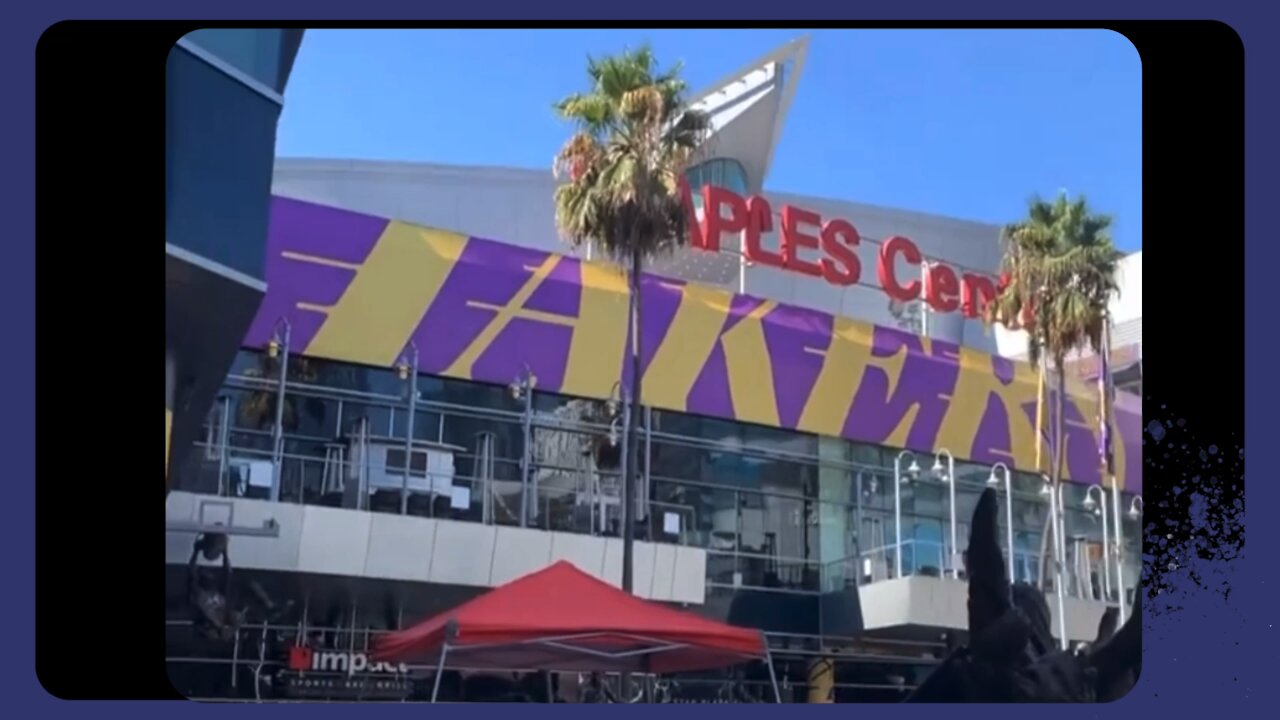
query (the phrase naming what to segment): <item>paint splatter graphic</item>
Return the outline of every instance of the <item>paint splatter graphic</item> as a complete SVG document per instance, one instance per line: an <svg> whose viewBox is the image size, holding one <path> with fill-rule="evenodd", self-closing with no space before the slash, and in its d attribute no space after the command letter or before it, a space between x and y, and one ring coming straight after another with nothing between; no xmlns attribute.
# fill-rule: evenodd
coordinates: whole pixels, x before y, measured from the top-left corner
<svg viewBox="0 0 1280 720"><path fill-rule="evenodd" d="M1218 435L1177 416L1172 409L1148 401L1147 408L1158 407L1159 418L1147 423L1143 446L1145 486L1143 524L1143 588L1147 616L1144 629L1144 659L1144 676L1159 677L1160 687L1196 687L1196 693L1247 698L1252 690L1227 658L1239 651L1240 640L1246 635L1246 617L1232 602L1232 584L1244 552L1244 450L1241 438L1233 433ZM1134 693L1144 693L1141 682Z"/></svg>

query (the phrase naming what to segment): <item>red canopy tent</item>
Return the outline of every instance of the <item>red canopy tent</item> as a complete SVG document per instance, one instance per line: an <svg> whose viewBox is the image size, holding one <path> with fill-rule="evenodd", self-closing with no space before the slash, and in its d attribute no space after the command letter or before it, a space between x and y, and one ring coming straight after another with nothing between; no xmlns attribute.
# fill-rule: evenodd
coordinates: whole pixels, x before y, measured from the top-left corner
<svg viewBox="0 0 1280 720"><path fill-rule="evenodd" d="M470 669L557 670L571 672L623 672L668 673L714 669L756 659L770 659L763 632L727 625L638 598L588 574L568 562L562 561L524 576L410 628L382 636L375 642L373 660L398 662L429 661L438 663L436 686L448 659Z"/></svg>

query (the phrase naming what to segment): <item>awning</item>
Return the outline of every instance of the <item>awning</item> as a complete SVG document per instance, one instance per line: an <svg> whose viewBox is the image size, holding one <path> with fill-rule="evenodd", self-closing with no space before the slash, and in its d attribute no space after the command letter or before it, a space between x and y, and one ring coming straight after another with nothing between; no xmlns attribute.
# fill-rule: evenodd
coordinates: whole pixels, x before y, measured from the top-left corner
<svg viewBox="0 0 1280 720"><path fill-rule="evenodd" d="M572 672L639 672L666 673L716 669L768 656L762 631L731 626L632 596L562 560L546 568L520 578L410 628L382 636L375 643L373 659L397 662L418 662L476 669L554 670Z"/></svg>

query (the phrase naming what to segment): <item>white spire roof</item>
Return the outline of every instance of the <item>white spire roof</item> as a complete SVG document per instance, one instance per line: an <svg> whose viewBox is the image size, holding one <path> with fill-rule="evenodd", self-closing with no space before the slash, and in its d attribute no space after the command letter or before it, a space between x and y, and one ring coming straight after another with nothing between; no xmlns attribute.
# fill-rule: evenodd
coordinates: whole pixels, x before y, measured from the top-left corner
<svg viewBox="0 0 1280 720"><path fill-rule="evenodd" d="M713 132L708 142L708 158L727 158L739 161L747 171L752 191L759 191L767 175L807 54L809 38L805 36L792 41L770 52L727 76L690 99L690 105L711 114Z"/></svg>

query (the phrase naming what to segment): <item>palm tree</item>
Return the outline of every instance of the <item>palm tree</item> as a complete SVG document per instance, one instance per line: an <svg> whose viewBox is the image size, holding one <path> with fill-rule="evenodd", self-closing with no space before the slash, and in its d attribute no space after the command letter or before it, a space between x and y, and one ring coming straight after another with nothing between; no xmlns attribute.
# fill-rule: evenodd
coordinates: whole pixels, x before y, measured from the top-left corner
<svg viewBox="0 0 1280 720"><path fill-rule="evenodd" d="M1112 217L1092 213L1084 197L1072 201L1063 192L1051 203L1035 197L1029 204L1027 219L1008 225L1001 234L1004 247L1003 272L1007 285L988 309L988 320L1026 329L1029 361L1040 370L1040 387L1037 400L1038 425L1042 412L1047 358L1052 361L1057 374L1054 398L1054 438L1051 448L1052 489L1056 493L1065 473L1064 431L1066 359L1086 346L1101 352L1103 330L1110 298L1117 289L1115 274L1121 254L1115 247L1109 233ZM1041 538L1041 586L1044 581L1048 531L1047 524Z"/></svg>
<svg viewBox="0 0 1280 720"><path fill-rule="evenodd" d="M632 341L630 400L637 407L641 399L641 338L640 277L646 260L672 251L688 242L688 225L695 220L686 215L680 188L688 163L708 134L710 125L707 114L684 107L680 65L661 73L651 49L645 47L597 60L588 58L589 91L564 98L553 107L561 118L575 123L577 129L555 158L556 174L568 179L555 190L556 222L561 232L575 247L590 243L629 271L629 317ZM623 590L632 591L632 559L634 472L637 467L639 412L631 412L628 474L623 479Z"/></svg>

